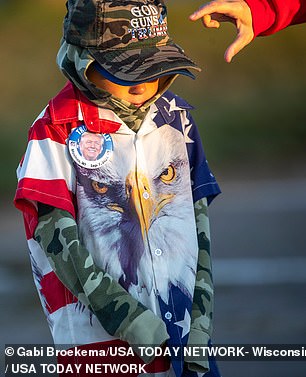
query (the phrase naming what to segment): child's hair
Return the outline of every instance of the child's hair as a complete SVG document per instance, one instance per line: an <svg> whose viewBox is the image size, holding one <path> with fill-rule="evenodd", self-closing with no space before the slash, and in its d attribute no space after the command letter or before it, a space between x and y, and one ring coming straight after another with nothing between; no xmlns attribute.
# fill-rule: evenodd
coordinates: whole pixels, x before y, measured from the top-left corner
<svg viewBox="0 0 306 377"><path fill-rule="evenodd" d="M187 57L183 51L169 36L167 22L167 10L163 0L69 0L66 5L68 11L64 21L64 40L68 43L88 50L89 54L98 62L102 70L120 80L137 83L148 81L167 74L174 74L178 73L193 77L189 69L200 70L192 60Z"/></svg>

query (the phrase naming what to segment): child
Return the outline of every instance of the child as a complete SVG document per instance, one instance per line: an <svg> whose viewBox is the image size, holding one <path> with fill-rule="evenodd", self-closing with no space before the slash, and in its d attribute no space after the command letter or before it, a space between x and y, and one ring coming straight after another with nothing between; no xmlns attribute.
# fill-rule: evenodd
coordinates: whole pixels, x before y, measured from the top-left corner
<svg viewBox="0 0 306 377"><path fill-rule="evenodd" d="M69 81L61 92L54 97L30 129L28 148L18 170L18 186L14 202L24 215L35 282L56 344L65 344L67 348L98 349L108 344L125 345L172 346L199 345L206 346L210 341L212 326L212 290L207 205L219 192L219 188L207 165L197 129L189 113L191 107L183 100L167 90L178 75L194 76L189 69L199 69L168 36L166 8L162 0L89 0L70 0L67 4L67 13L64 23L64 37L56 62ZM138 350L138 354L147 365L146 372L163 376L197 376L197 372L218 376L216 365L205 358L197 360L185 357L171 358L171 366L167 357L149 357Z"/></svg>

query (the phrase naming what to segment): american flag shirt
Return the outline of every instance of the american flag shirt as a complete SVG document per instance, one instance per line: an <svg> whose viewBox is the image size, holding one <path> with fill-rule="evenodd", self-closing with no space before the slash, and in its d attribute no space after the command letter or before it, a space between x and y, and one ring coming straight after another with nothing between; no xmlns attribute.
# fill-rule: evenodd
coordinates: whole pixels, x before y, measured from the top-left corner
<svg viewBox="0 0 306 377"><path fill-rule="evenodd" d="M97 266L114 278L134 298L151 311L165 323L169 338L166 345L183 347L187 344L190 326L197 268L198 244L194 204L206 197L208 204L220 191L218 185L208 166L197 128L189 112L191 108L185 101L168 91L154 103L137 133L128 128L112 110L101 109L88 100L69 82L58 95L52 99L30 129L27 150L18 169L18 184L15 200L16 206L23 212L35 283L48 319L55 344L85 345L118 340L105 330L101 324L59 280L49 260L34 236L38 222L37 207L38 202L66 211L74 218L78 226L80 238ZM93 162L82 150L82 137L85 133L102 135L102 144L99 155ZM155 370L155 375L193 376L192 372L185 375L183 359L173 358L171 371Z"/></svg>

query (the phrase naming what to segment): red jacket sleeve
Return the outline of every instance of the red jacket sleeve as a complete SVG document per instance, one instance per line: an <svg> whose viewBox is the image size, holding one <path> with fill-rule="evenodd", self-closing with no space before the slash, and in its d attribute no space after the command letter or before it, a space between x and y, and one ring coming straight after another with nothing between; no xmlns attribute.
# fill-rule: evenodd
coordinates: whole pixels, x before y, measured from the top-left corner
<svg viewBox="0 0 306 377"><path fill-rule="evenodd" d="M254 36L265 35L270 35L287 27L287 26L306 22L306 1L302 0L245 0L251 9L253 21L253 26Z"/></svg>

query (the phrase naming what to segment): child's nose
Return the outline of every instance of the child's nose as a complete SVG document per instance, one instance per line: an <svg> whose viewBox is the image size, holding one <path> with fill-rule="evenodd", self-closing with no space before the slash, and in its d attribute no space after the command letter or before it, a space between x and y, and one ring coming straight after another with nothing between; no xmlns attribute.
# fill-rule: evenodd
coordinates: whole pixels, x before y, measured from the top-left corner
<svg viewBox="0 0 306 377"><path fill-rule="evenodd" d="M146 89L146 84L144 83L139 84L134 86L131 86L129 90L130 94L139 95L144 93Z"/></svg>

